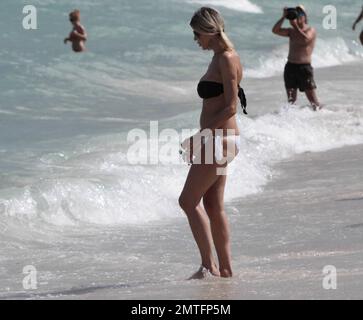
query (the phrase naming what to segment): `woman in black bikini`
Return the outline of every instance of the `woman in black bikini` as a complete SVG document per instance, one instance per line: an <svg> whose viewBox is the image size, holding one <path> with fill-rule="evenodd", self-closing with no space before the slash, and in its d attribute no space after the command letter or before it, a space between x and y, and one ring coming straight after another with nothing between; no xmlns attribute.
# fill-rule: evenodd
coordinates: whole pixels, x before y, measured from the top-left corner
<svg viewBox="0 0 363 320"><path fill-rule="evenodd" d="M190 24L194 33L194 39L203 50L214 50L214 55L206 73L202 78L198 86L198 93L203 100L203 106L200 118L200 132L183 142L182 146L186 148L191 167L184 187L179 199L179 204L186 214L193 234L199 249L202 262L200 268L190 279L204 278L208 273L217 276L232 277L230 241L230 232L226 214L224 210L224 192L226 181L226 174L219 174L217 169L226 169L227 165L238 154L240 137L236 119L238 97L244 105L243 92L239 85L242 78L242 68L239 57L224 31L224 22L219 12L211 8L203 7L195 12ZM205 130L209 130L210 134L200 145L200 150L196 150L194 141L200 138ZM208 162L203 155L210 146L214 153L212 161ZM213 255L213 243L218 256L219 265L218 267ZM201 154L199 164L194 161L197 151ZM199 204L203 198L203 207ZM222 158L227 160L221 162Z"/></svg>

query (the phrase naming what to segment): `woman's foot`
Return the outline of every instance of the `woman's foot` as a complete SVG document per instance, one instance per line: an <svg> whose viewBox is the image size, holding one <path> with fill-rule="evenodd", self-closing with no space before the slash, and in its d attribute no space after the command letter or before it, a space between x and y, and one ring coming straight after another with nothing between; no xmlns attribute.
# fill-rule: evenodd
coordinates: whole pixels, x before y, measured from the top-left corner
<svg viewBox="0 0 363 320"><path fill-rule="evenodd" d="M226 269L220 269L220 276L226 278L228 278L233 276L232 270Z"/></svg>
<svg viewBox="0 0 363 320"><path fill-rule="evenodd" d="M197 280L204 279L208 277L213 276L219 277L220 275L218 269L214 268L211 270L208 269L202 265L201 265L198 271L191 276L188 280Z"/></svg>

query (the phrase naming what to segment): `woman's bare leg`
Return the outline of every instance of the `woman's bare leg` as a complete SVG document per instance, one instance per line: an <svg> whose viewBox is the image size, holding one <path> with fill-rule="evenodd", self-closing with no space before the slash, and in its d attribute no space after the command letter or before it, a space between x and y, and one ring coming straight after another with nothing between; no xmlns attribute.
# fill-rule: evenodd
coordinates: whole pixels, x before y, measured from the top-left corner
<svg viewBox="0 0 363 320"><path fill-rule="evenodd" d="M208 189L216 182L219 177L216 173L217 166L213 164L205 165L207 164L193 164L190 170L183 190L179 199L179 204L186 214L194 237L199 249L202 261L202 265L215 275L219 275L219 272L213 256L213 251L212 246L213 242L208 217L203 209L200 205L200 201Z"/></svg>
<svg viewBox="0 0 363 320"><path fill-rule="evenodd" d="M204 207L210 219L212 236L217 253L219 262L219 269L221 277L231 277L232 275L231 255L230 240L230 232L227 217L224 208L224 193L226 181L226 176L220 176L216 182L212 185L203 198Z"/></svg>

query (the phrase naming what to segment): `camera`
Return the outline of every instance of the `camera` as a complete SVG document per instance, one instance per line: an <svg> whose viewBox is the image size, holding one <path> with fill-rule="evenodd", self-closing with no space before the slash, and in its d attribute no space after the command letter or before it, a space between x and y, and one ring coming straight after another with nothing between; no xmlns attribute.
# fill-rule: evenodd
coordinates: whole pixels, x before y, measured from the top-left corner
<svg viewBox="0 0 363 320"><path fill-rule="evenodd" d="M287 12L286 17L288 20L293 20L297 19L298 15L298 12L296 8L287 8Z"/></svg>

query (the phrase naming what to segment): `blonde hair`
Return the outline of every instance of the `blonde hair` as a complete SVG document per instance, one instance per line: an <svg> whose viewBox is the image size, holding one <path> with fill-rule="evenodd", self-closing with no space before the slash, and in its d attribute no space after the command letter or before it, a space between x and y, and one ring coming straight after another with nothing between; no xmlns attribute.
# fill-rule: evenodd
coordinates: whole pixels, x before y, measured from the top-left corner
<svg viewBox="0 0 363 320"><path fill-rule="evenodd" d="M226 34L224 28L225 24L223 19L220 13L215 9L208 7L202 7L195 12L190 22L190 26L194 29L201 31L202 33L211 34L218 34L223 45L225 50L231 50L235 48L233 44Z"/></svg>
<svg viewBox="0 0 363 320"><path fill-rule="evenodd" d="M77 9L76 9L72 11L69 15L70 18L76 20L80 20L80 11Z"/></svg>

